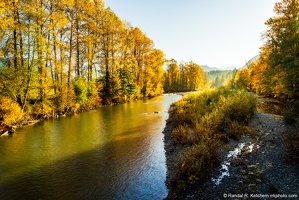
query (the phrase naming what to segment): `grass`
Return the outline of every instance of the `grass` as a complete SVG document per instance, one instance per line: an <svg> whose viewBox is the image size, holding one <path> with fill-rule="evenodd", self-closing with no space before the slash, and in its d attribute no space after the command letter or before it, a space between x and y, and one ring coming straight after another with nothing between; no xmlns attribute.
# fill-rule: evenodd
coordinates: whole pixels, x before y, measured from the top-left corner
<svg viewBox="0 0 299 200"><path fill-rule="evenodd" d="M184 154L180 156L177 174L179 181L178 188L182 188L182 185L189 183L194 183L203 180L218 161L217 151L222 144L232 139L238 139L241 135L249 133L247 126L250 117L254 114L256 107L256 101L253 95L244 90L227 88L221 88L201 92L201 93L184 96L181 100L175 103L170 112L170 120L173 125L172 135L174 142L178 145L188 146Z"/></svg>

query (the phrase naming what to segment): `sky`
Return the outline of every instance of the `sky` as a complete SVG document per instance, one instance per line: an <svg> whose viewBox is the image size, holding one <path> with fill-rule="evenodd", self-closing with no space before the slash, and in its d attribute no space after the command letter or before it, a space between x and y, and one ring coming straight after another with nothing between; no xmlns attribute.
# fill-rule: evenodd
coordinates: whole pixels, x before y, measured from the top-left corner
<svg viewBox="0 0 299 200"><path fill-rule="evenodd" d="M211 67L225 68L228 67L243 67L249 59L259 54L259 48L263 43L262 34L268 29L264 24L269 18L274 16L273 10L274 4L277 0L103 0L106 6L111 8L119 18L125 21L130 22L132 26L140 28L154 43L156 48L162 50L168 59L174 59L180 62L187 62L192 61L200 65L207 65Z"/></svg>

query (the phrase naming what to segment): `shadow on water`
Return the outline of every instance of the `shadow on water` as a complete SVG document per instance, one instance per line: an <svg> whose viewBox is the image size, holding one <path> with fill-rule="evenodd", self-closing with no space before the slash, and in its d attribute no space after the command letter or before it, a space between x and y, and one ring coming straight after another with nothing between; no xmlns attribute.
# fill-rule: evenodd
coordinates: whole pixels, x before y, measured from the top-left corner
<svg viewBox="0 0 299 200"><path fill-rule="evenodd" d="M25 172L12 180L4 182L0 186L0 200L21 199L141 199L157 199L153 191L167 195L165 190L163 193L164 182L160 180L165 172L161 171L160 178L147 173L145 168L152 167L159 167L164 164L157 160L152 159L148 161L144 161L148 158L144 155L134 154L137 152L143 152L138 149L143 147L137 144L147 142L139 140L148 140L148 137L136 136L133 130L133 136L122 140L118 140L105 144L98 148L81 153L74 156L45 165L28 172ZM127 152L123 152L124 146L137 157L132 159ZM125 186L125 182L130 183ZM122 146L121 150L118 146Z"/></svg>
<svg viewBox="0 0 299 200"><path fill-rule="evenodd" d="M12 138L1 138L0 143L0 199L104 199L160 199L168 193L164 183L166 175L164 145L162 132L168 115L167 110L172 102L181 98L180 96L161 96L150 100L133 102L126 104L109 107L55 120L50 120L20 129Z"/></svg>

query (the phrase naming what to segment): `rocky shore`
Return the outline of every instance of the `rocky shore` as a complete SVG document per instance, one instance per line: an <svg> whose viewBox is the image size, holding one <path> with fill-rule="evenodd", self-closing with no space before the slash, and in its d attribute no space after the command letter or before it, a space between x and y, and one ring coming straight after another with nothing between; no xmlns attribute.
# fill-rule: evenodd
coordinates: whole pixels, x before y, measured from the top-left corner
<svg viewBox="0 0 299 200"><path fill-rule="evenodd" d="M250 121L249 126L252 130L252 134L243 136L238 140L231 140L219 149L220 163L214 168L210 174L206 174L206 178L202 181L188 186L182 191L178 191L176 185L178 181L176 178L176 170L180 154L187 148L183 146L177 146L172 139L171 135L172 127L171 122L168 122L164 131L164 138L166 154L167 173L166 184L169 191L168 195L165 199L246 199L251 198L268 199L273 198L278 199L282 198L287 199L299 199L299 164L287 162L285 158L285 136L291 132L293 128L284 124L283 120L281 116L268 113L258 110ZM258 99L260 105L267 103L267 99Z"/></svg>

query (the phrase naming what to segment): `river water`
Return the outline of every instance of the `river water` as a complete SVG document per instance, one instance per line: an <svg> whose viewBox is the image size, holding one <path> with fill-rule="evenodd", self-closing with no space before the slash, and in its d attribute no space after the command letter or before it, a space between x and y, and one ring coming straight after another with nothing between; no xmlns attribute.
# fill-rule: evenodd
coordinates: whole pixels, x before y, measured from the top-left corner
<svg viewBox="0 0 299 200"><path fill-rule="evenodd" d="M165 121L168 117L168 109L171 103L182 97L178 95L164 95L148 100L142 100L115 106L105 107L95 110L67 117L46 121L19 129L12 137L0 137L0 199L112 199L161 199L167 195L167 190L164 183L166 175L165 153L162 132L165 126Z"/></svg>

